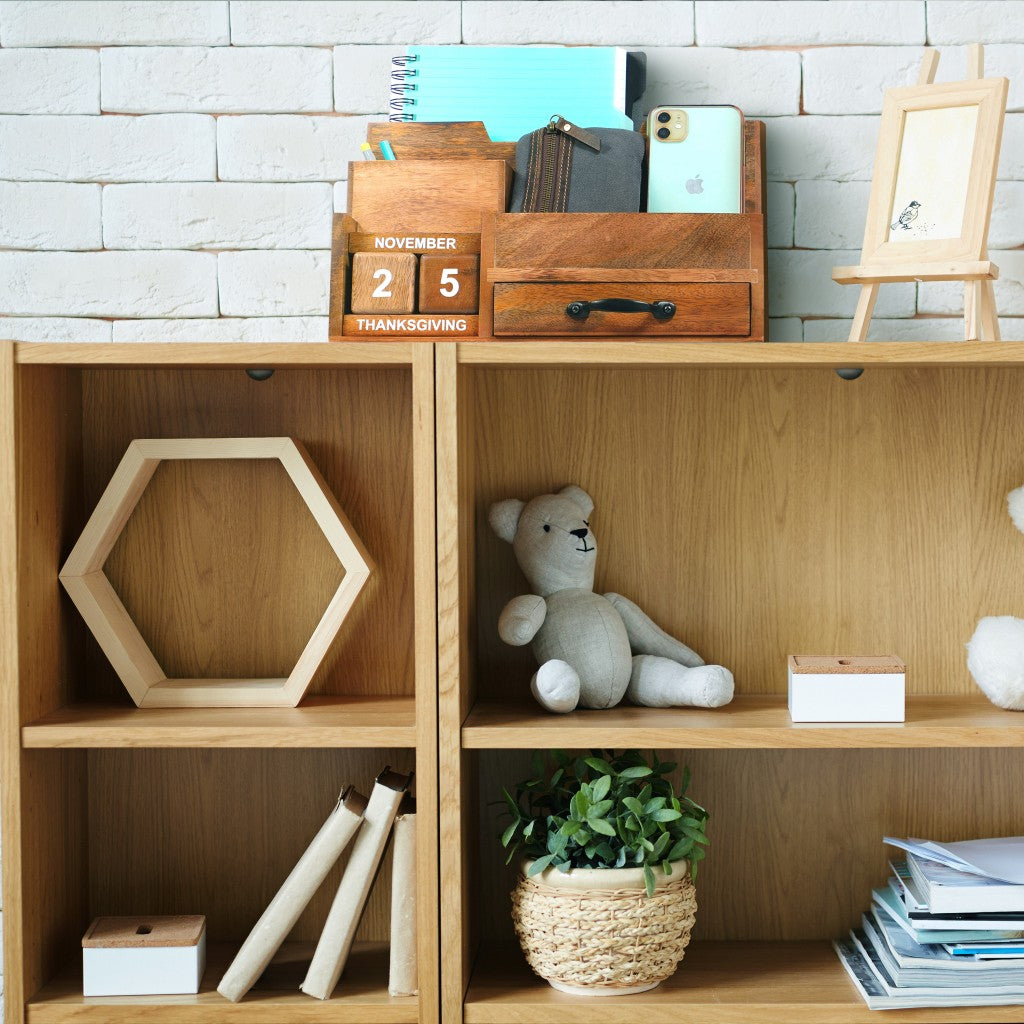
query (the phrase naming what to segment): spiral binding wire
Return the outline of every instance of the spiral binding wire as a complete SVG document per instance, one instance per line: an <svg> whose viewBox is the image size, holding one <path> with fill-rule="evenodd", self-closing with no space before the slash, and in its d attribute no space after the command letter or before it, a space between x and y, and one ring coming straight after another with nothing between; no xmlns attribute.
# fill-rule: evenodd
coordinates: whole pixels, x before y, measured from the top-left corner
<svg viewBox="0 0 1024 1024"><path fill-rule="evenodd" d="M418 60L418 56L413 54L392 57L392 65L389 108L390 107L389 122L409 122L415 120L415 115L409 108L416 106L416 98L411 95L417 88L416 83L407 81L418 76L418 70L408 68L409 64Z"/></svg>

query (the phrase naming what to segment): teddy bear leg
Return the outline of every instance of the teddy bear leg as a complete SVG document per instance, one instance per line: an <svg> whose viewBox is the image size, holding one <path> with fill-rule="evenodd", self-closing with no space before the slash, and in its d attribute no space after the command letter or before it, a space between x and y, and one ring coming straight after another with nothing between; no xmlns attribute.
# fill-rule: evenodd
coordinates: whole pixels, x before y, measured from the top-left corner
<svg viewBox="0 0 1024 1024"><path fill-rule="evenodd" d="M547 710L558 713L572 712L578 705L580 694L580 679L575 669L565 661L553 659L542 664L531 680L531 691L538 702Z"/></svg>
<svg viewBox="0 0 1024 1024"><path fill-rule="evenodd" d="M670 659L649 655L637 655L632 658L631 678L625 698L632 703L649 707L668 707L689 706L711 708L723 706L733 700L734 682L731 672L722 666L710 665L688 668Z"/></svg>

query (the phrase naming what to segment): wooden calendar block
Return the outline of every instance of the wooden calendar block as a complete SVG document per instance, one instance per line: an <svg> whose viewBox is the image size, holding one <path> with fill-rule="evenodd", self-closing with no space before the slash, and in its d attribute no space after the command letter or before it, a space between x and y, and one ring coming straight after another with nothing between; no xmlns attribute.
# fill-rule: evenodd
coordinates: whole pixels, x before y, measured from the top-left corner
<svg viewBox="0 0 1024 1024"><path fill-rule="evenodd" d="M425 254L420 257L419 284L419 311L434 313L476 313L478 308L479 284L479 257L475 255L455 255Z"/></svg>
<svg viewBox="0 0 1024 1024"><path fill-rule="evenodd" d="M417 257L410 253L385 253L366 252L352 254L351 312L356 313L412 313L415 307L416 268Z"/></svg>

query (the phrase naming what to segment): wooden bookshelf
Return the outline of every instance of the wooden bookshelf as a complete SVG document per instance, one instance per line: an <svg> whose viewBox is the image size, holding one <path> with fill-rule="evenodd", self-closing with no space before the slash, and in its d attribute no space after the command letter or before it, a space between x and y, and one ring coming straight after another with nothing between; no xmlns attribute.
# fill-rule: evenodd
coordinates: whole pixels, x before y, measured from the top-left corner
<svg viewBox="0 0 1024 1024"><path fill-rule="evenodd" d="M436 589L432 349L397 342L326 345L0 345L0 625L0 776L3 784L4 1022L218 1021L433 1024L438 1020ZM296 436L303 444L378 565L297 708L137 709L57 582L57 573L128 444L134 438ZM161 665L176 677L229 678L281 677L309 639L342 572L311 515L305 517L285 474L236 462L224 464L223 480L206 467L160 467L103 568ZM236 1005L215 994L223 969L349 782L366 793L384 764L416 772L419 998L391 999L387 993L391 855L387 856L370 897L357 939L373 948L355 958L333 998L323 1003L298 993L298 983L256 990ZM212 953L199 997L82 999L80 938L95 915L205 913ZM340 876L336 866L291 934L299 944L316 942ZM274 370L268 380L251 379L248 368Z"/></svg>
<svg viewBox="0 0 1024 1024"><path fill-rule="evenodd" d="M851 1024L873 1020L829 944L855 924L887 874L884 834L963 838L1020 831L1018 792L1024 791L1024 716L993 707L967 674L964 647L981 615L1023 613L1024 541L1006 515L1005 494L1024 481L1020 426L1024 344L727 345L532 339L437 345L437 433L441 836L442 1016L472 1024L608 1021ZM515 879L498 844L500 788L528 776L535 749L650 748L692 769L691 795L711 809L709 859L701 865L695 938L677 975L649 994L596 1001L557 993L528 970L511 934L508 893ZM501 644L495 627L502 606L526 587L508 546L492 535L485 516L490 503L510 496L526 500L569 483L582 485L597 502L591 517L600 552L596 590L623 593L708 659L734 670L738 698L719 710L621 708L549 716L528 698L533 654ZM787 653L899 654L907 663L907 720L903 724L793 725L786 710ZM1021 1006L893 1011L894 1019L917 1022L1021 1021ZM835 368L864 367L859 380L841 380Z"/></svg>

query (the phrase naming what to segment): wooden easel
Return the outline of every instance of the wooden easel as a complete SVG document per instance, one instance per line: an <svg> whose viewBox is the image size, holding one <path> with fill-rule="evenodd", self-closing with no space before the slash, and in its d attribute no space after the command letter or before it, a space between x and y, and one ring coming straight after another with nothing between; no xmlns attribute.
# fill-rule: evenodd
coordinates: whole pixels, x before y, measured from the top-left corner
<svg viewBox="0 0 1024 1024"><path fill-rule="evenodd" d="M999 341L1000 337L993 285L999 274L998 267L987 258L987 232L995 175L995 159L990 180L983 183L988 191L983 220L978 233L980 217L968 208L964 233L978 232L977 259L912 258L905 262L878 261L871 257L869 242L873 223L877 222L880 206L886 201L887 218L891 207L891 194L883 195L874 182L867 217L868 221L861 266L833 268L833 280L841 284L861 284L861 290L848 341L865 341L880 283L963 280L965 299L964 306L965 340ZM917 84L919 88L933 85L939 58L938 50L928 49L924 54ZM978 43L968 47L967 81L982 80L984 71L983 47ZM900 140L891 136L897 129L883 119L879 147L880 155L887 146L898 146ZM1002 118L1000 113L995 142L995 154L998 155L998 137L1001 132ZM1005 88L1002 106L1005 111Z"/></svg>

